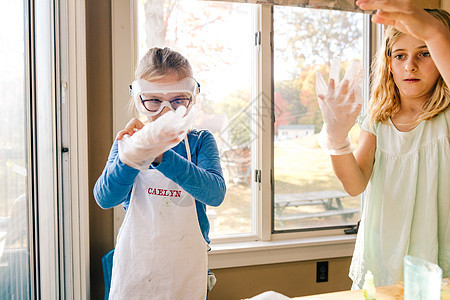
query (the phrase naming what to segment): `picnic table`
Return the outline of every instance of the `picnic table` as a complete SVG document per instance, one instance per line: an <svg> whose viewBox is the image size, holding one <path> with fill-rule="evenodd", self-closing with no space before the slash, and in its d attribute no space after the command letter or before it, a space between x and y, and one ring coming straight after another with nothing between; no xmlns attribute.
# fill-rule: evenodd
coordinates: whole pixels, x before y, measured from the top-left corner
<svg viewBox="0 0 450 300"><path fill-rule="evenodd" d="M287 221L300 220L310 218L319 218L339 215L345 221L354 214L359 212L359 209L355 208L350 208L344 209L341 199L350 196L346 193L341 191L315 191L317 192L298 193L276 194L274 198L276 220L281 221ZM319 205L323 206L324 210L319 212L292 214L282 214L286 207L293 207L304 206L306 205Z"/></svg>

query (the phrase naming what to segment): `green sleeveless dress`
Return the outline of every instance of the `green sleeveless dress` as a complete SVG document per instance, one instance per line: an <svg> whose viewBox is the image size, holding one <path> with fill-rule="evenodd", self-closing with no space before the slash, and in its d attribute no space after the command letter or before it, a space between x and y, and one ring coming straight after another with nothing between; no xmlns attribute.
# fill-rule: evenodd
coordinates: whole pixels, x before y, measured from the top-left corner
<svg viewBox="0 0 450 300"><path fill-rule="evenodd" d="M450 277L450 147L449 139L450 125L450 108L431 120L422 122L410 132L399 132L391 121L387 124L376 123L369 127L369 117L362 118L360 125L361 129L370 132L376 136L376 152L372 174L365 193L362 217L349 274L354 283L353 288L362 287L366 270L372 270L376 286L390 285L403 281L403 259L405 255L420 257L438 265L443 269L443 277Z"/></svg>

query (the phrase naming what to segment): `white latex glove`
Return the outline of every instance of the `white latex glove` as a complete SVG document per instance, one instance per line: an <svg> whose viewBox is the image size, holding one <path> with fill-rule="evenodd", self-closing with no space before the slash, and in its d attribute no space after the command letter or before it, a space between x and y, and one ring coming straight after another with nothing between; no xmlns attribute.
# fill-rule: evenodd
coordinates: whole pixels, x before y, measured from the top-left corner
<svg viewBox="0 0 450 300"><path fill-rule="evenodd" d="M213 287L214 287L217 281L217 280L214 274L210 273L212 274L208 274L207 279L207 290L210 291L211 291Z"/></svg>
<svg viewBox="0 0 450 300"><path fill-rule="evenodd" d="M339 81L340 65L340 60L336 58L332 60L330 68L330 77L328 87L320 73L316 71L316 92L320 109L321 110L324 122L321 132L319 134L319 144L326 153L333 155L341 155L353 152L353 148L348 133L355 123L362 106L362 94L363 72L360 68L358 61L352 61L342 81Z"/></svg>
<svg viewBox="0 0 450 300"><path fill-rule="evenodd" d="M146 125L140 130L131 136L125 135L118 143L119 157L122 162L131 167L141 170L147 170L156 157L161 154L177 145L180 141L184 139L194 120L196 113L195 107L191 108L187 115L185 107L180 107L175 111L169 111L154 121Z"/></svg>

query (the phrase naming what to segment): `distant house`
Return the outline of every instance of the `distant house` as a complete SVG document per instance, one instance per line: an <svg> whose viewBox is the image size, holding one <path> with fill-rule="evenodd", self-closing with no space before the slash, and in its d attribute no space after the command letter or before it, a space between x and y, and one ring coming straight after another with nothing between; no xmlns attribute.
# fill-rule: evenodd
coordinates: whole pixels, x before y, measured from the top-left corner
<svg viewBox="0 0 450 300"><path fill-rule="evenodd" d="M315 125L302 125L297 124L293 125L279 125L278 130L277 139L280 140L293 139L303 137L309 135L313 135L315 132Z"/></svg>

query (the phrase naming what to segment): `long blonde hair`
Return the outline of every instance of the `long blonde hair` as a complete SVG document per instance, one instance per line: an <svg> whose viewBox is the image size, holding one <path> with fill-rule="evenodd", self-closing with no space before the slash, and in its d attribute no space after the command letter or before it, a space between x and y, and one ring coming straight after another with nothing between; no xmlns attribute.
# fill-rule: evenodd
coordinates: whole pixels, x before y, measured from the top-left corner
<svg viewBox="0 0 450 300"><path fill-rule="evenodd" d="M369 109L370 123L380 122L386 124L391 116L395 115L400 109L400 94L392 76L389 63L392 53L392 47L404 34L392 26L388 26L385 32L383 43L373 63L372 68L371 80L372 84ZM413 124L416 125L425 120L431 120L450 106L450 100L449 89L441 75L439 75L435 88L430 97L423 105L423 111L418 118ZM439 9L424 9L445 25L450 31L450 15L447 11Z"/></svg>

